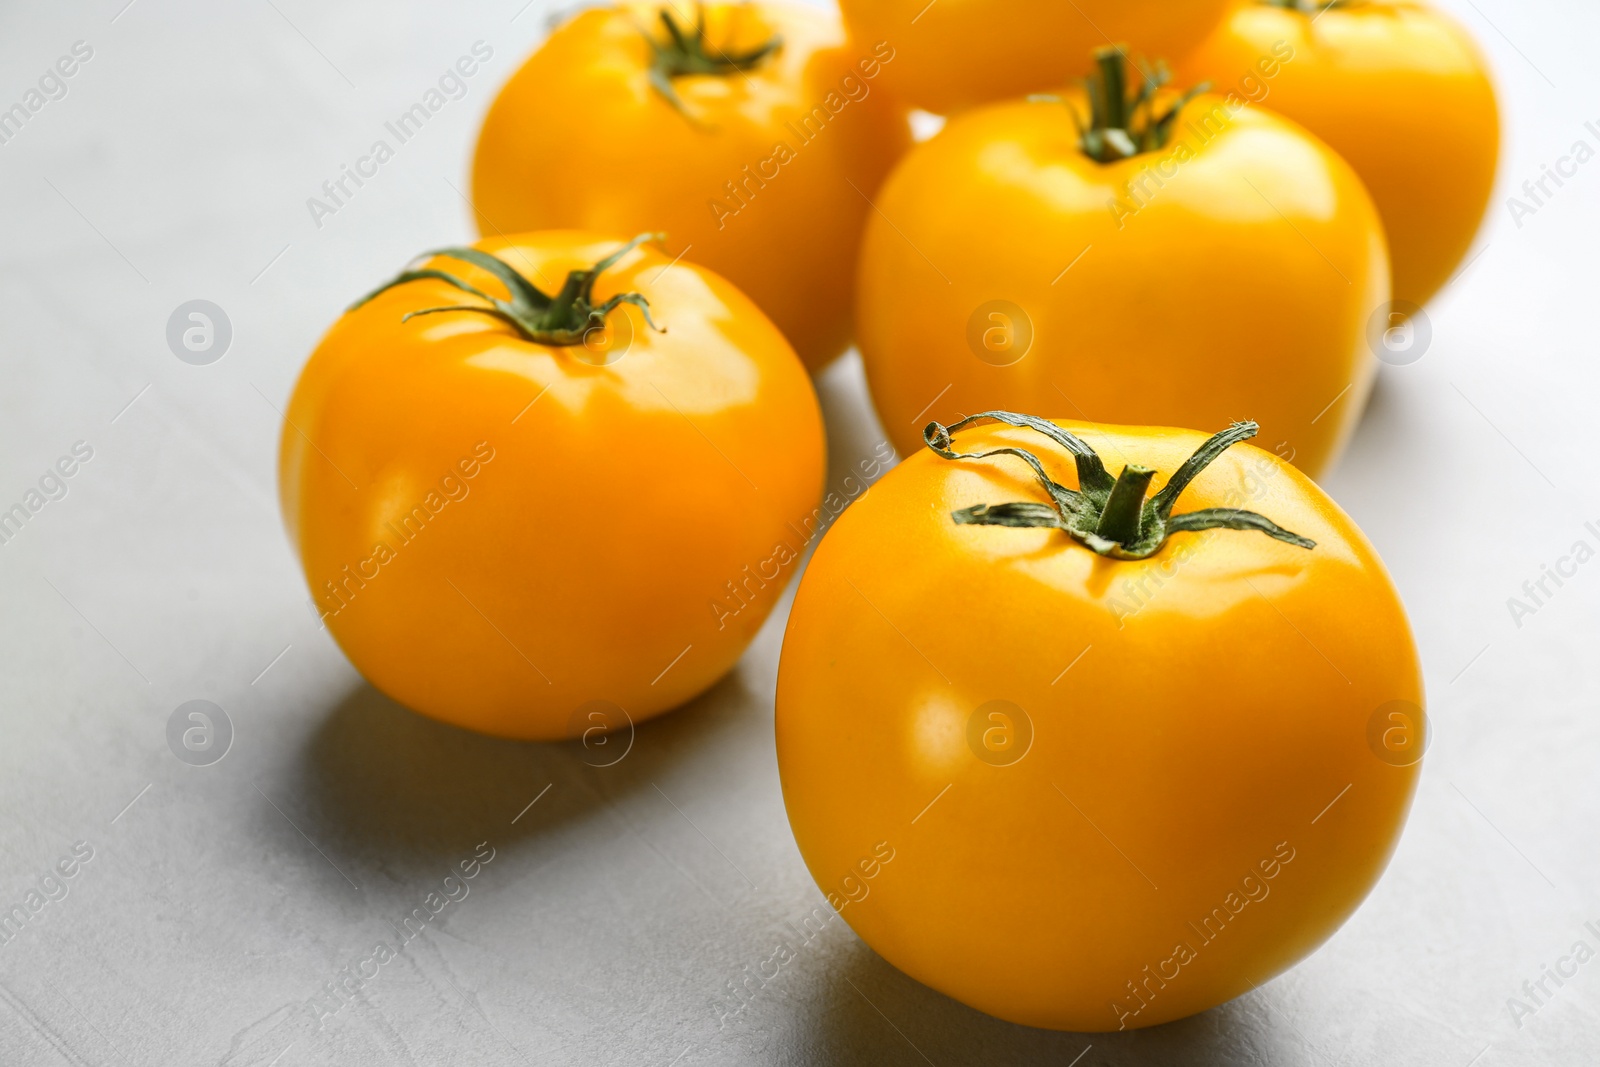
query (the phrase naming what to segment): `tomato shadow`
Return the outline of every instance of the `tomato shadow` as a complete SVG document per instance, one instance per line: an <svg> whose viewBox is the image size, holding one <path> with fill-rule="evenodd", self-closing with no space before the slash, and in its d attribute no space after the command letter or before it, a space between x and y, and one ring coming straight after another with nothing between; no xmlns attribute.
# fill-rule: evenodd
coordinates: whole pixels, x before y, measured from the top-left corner
<svg viewBox="0 0 1600 1067"><path fill-rule="evenodd" d="M854 937L833 957L822 995L811 998L806 1010L815 1016L794 1023L813 1042L814 1062L879 1067L923 1067L930 1062L946 1067L1044 1063L1082 1067L1141 1067L1145 1065L1315 1062L1315 1054L1278 1024L1262 1001L1273 994L1259 991L1190 1018L1140 1030L1106 1033L1071 1033L1032 1028L1002 1021L970 1008L907 977Z"/></svg>
<svg viewBox="0 0 1600 1067"><path fill-rule="evenodd" d="M414 713L365 683L353 690L332 709L307 742L297 771L301 781L287 813L298 823L301 814L345 874L361 884L363 874L383 880L410 877L414 871L434 871L471 855L476 844L486 841L499 851L520 846L568 847L555 839L596 821L592 832L621 833L607 810L664 776L683 758L730 741L741 727L753 725L762 702L753 699L740 669L735 669L705 693L679 708L633 727L631 742L625 730L610 735L605 745L564 742L543 743L503 740L457 728Z"/></svg>

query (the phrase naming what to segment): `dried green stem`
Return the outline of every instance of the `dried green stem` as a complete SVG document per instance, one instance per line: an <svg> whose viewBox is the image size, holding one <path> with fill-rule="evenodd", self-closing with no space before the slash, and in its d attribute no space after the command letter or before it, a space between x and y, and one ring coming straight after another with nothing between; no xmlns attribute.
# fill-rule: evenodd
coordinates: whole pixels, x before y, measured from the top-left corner
<svg viewBox="0 0 1600 1067"><path fill-rule="evenodd" d="M690 117L673 84L675 78L691 75L709 75L726 77L756 69L782 47L782 36L775 36L755 48L731 54L722 48L711 43L707 35L704 4L696 2L696 24L690 29L680 26L670 7L662 7L657 15L666 32L665 38L657 38L646 31L644 35L653 53L649 76L651 85L671 106L686 117Z"/></svg>
<svg viewBox="0 0 1600 1067"><path fill-rule="evenodd" d="M1170 533L1214 529L1254 530L1300 548L1313 549L1316 543L1281 527L1255 512L1231 508L1214 508L1173 516L1171 510L1186 486L1231 445L1255 436L1259 428L1252 422L1237 423L1207 440L1169 479L1165 487L1153 497L1145 497L1155 473L1152 468L1130 463L1114 481L1093 449L1075 435L1044 419L1010 412L991 411L968 417L948 427L933 421L924 429L924 440L932 451L948 460L972 460L1004 455L1024 460L1047 495L1050 502L1018 502L993 505L981 504L954 512L951 518L958 524L1060 529L1099 555L1122 559L1145 559L1160 550ZM1039 432L1072 454L1078 469L1079 489L1070 489L1052 480L1039 458L1027 449L1005 446L978 453L960 453L953 449L954 434L980 421L998 422Z"/></svg>
<svg viewBox="0 0 1600 1067"><path fill-rule="evenodd" d="M482 304L461 304L432 307L407 313L403 319L455 311L485 313L510 325L527 341L552 346L583 345L593 330L603 329L608 315L624 302L639 307L649 328L664 332L652 320L648 299L636 292L620 293L597 305L592 301L596 278L643 242L664 239L662 234L641 234L589 268L570 271L561 289L552 298L504 261L481 250L469 247L446 247L427 252L416 258L448 257L468 263L490 272L505 286L510 300L500 299L441 269L407 269L350 306L352 311L391 288L424 279L439 280L486 302Z"/></svg>
<svg viewBox="0 0 1600 1067"><path fill-rule="evenodd" d="M1209 88L1209 83L1203 83L1181 94L1160 115L1156 114L1155 95L1170 81L1170 74L1164 64L1158 62L1150 71L1136 67L1137 87L1130 92L1128 72L1129 61L1123 45L1108 45L1094 50L1096 73L1083 81L1090 105L1089 124L1085 126L1075 107L1070 110L1078 127L1081 147L1085 154L1102 163L1110 163L1164 148L1170 141L1178 114L1193 97Z"/></svg>
<svg viewBox="0 0 1600 1067"><path fill-rule="evenodd" d="M1103 538L1124 545L1136 542L1140 532L1142 512L1149 485L1155 472L1152 468L1135 465L1126 465L1107 499L1095 531Z"/></svg>

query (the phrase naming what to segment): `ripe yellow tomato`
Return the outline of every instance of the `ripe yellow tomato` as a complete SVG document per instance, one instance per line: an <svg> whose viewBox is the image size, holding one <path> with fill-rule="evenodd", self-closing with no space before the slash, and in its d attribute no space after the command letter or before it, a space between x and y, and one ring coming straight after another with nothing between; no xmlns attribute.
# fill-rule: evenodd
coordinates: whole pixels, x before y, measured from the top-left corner
<svg viewBox="0 0 1600 1067"><path fill-rule="evenodd" d="M1464 28L1430 4L1401 0L1332 5L1317 2L1299 6L1265 0L1245 0L1181 67L1186 80L1213 79L1219 86L1242 87L1262 104L1299 122L1344 156L1367 185L1386 226L1392 260L1394 297L1415 307L1425 303L1453 274L1471 245L1494 187L1499 155L1499 106L1484 56ZM1293 52L1274 78L1261 79L1257 63L1285 47Z"/></svg>
<svg viewBox="0 0 1600 1067"><path fill-rule="evenodd" d="M683 254L733 281L775 321L813 371L843 352L850 344L854 257L873 194L910 139L905 113L882 88L883 76L897 60L893 43L880 38L848 41L837 18L812 9L763 1L704 5L700 26L685 25L670 5L628 4L585 11L557 30L509 81L488 112L476 151L473 184L478 225L484 234L562 227L631 232L665 231L668 256Z"/></svg>
<svg viewBox="0 0 1600 1067"><path fill-rule="evenodd" d="M778 678L776 733L784 799L798 846L817 884L861 938L905 973L977 1009L1025 1025L1090 1032L1148 1026L1210 1008L1259 985L1314 950L1352 913L1382 873L1408 813L1426 737L1420 669L1406 618L1382 563L1354 523L1302 473L1264 450L1236 445L1255 428L1239 425L1208 441L1192 430L1048 423L994 412L929 432L936 450L911 455L839 518L807 566L788 622ZM1154 471L1169 479L1160 494L1142 499Z"/></svg>
<svg viewBox="0 0 1600 1067"><path fill-rule="evenodd" d="M839 0L848 29L857 39L890 41L903 58L884 73L887 83L913 106L943 114L969 106L1058 88L1090 70L1089 53L1094 46L1122 42L1130 55L1154 61L1179 59L1223 17L1230 0L967 0Z"/></svg>
<svg viewBox="0 0 1600 1067"><path fill-rule="evenodd" d="M817 504L824 470L823 424L808 376L777 328L735 286L700 266L590 233L548 231L443 251L345 314L327 333L304 369L288 406L280 451L280 501L318 612L355 667L376 687L418 712L505 738L555 739L643 720L702 693L734 664L781 592L793 557L774 550Z"/></svg>
<svg viewBox="0 0 1600 1067"><path fill-rule="evenodd" d="M1389 297L1383 230L1369 196L1344 160L1292 123L1231 96L1203 95L1181 104L1162 91L1153 102L1090 120L1082 98L1019 100L966 112L910 152L886 182L860 252L857 335L874 401L890 439L904 456L919 447L923 422L989 408L1046 412L1104 422L1215 426L1244 416L1260 422L1268 445L1315 477L1330 466L1358 421L1376 367L1367 327ZM1109 97L1119 99L1115 53L1106 52Z"/></svg>

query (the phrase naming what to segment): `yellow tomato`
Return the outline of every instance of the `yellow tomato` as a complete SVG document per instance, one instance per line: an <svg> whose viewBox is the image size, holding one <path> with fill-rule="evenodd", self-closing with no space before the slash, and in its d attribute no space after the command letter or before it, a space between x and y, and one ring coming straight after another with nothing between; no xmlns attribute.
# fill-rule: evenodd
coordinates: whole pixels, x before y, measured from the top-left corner
<svg viewBox="0 0 1600 1067"><path fill-rule="evenodd" d="M557 30L504 87L485 120L473 168L474 205L483 234L570 226L616 232L665 231L668 256L683 254L732 280L775 321L813 371L840 354L850 343L854 257L871 197L910 139L905 114L880 87L897 57L891 42L847 40L837 18L804 7L763 2L706 5L698 31L677 21L670 6L632 4L585 11Z"/></svg>
<svg viewBox="0 0 1600 1067"><path fill-rule="evenodd" d="M891 441L905 455L917 448L924 421L990 408L1052 412L1096 421L1215 426L1245 416L1260 422L1267 444L1315 477L1330 466L1358 421L1376 366L1367 328L1388 298L1388 269L1381 223L1362 184L1342 158L1292 123L1229 97L1202 95L1185 103L1158 92L1153 103L1089 121L1081 96L1009 102L961 114L933 139L914 148L886 182L861 252L857 332L874 402ZM1114 81L1117 56L1101 55Z"/></svg>
<svg viewBox="0 0 1600 1067"><path fill-rule="evenodd" d="M1254 432L1247 423L1208 440L1189 430L1054 423L996 412L928 433L936 450L910 456L840 517L807 566L788 623L778 678L776 733L785 804L800 851L819 887L861 938L903 972L979 1010L1026 1025L1090 1032L1148 1026L1207 1009L1269 980L1327 940L1367 894L1388 862L1411 803L1426 735L1420 670L1406 618L1382 563L1354 523L1302 473L1262 449L1229 446ZM1154 469L1169 478L1161 493L1142 499ZM1098 457L1124 470L1114 483Z"/></svg>
<svg viewBox="0 0 1600 1067"><path fill-rule="evenodd" d="M885 81L912 105L942 114L977 104L1058 88L1072 77L1088 73L1090 48L1114 42L1123 42L1130 55L1155 61L1178 59L1217 24L1231 0L934 0L839 0L849 32L860 40L887 40L903 58L885 72Z"/></svg>
<svg viewBox="0 0 1600 1067"><path fill-rule="evenodd" d="M1303 7L1268 0L1246 0L1183 65L1183 76L1248 93L1264 105L1299 122L1344 156L1364 181L1381 214L1389 238L1395 299L1421 306L1450 278L1467 252L1482 219L1495 182L1499 151L1499 120L1495 91L1483 56L1467 32L1443 11L1411 0L1372 0L1357 4L1306 3ZM1276 51L1290 53L1274 76L1262 78L1258 64Z"/></svg>
<svg viewBox="0 0 1600 1067"><path fill-rule="evenodd" d="M585 232L549 232L481 242L472 248L445 250L342 316L305 366L287 410L280 451L280 501L319 615L359 672L392 698L430 716L498 736L551 740L624 725L670 709L708 688L733 665L782 591L794 552L776 549L817 503L825 466L820 411L804 369L774 325L736 287L701 267L628 244Z"/></svg>

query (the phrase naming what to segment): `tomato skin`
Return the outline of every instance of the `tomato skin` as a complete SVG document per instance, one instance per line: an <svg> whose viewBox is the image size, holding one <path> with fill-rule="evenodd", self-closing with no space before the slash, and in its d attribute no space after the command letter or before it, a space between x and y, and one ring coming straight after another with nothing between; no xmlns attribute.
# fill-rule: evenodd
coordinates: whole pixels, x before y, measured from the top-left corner
<svg viewBox="0 0 1600 1067"><path fill-rule="evenodd" d="M841 0L840 6L851 35L863 40L888 40L905 58L885 73L894 90L913 106L941 114L1033 92L1052 91L1090 70L1090 50L1108 43L1127 43L1130 56L1151 60L1177 60L1220 21L1232 0L1074 0L1073 4L1044 0L902 0Z"/></svg>
<svg viewBox="0 0 1600 1067"><path fill-rule="evenodd" d="M858 338L875 406L891 440L903 456L917 450L924 422L989 409L1048 413L1118 423L1219 426L1244 417L1261 423L1263 441L1315 477L1331 466L1359 419L1377 364L1366 334L1370 318L1388 298L1389 278L1382 225L1359 179L1337 155L1288 121L1263 110L1243 107L1207 140L1205 121L1228 106L1223 98L1203 94L1183 109L1167 149L1105 165L1082 154L1070 109L1055 101L1015 101L965 113L908 155L885 184L862 248L858 299ZM1031 321L1032 348L1007 366L980 357L968 334L986 304L1007 300Z"/></svg>
<svg viewBox="0 0 1600 1067"><path fill-rule="evenodd" d="M950 512L976 504L1042 499L1026 468L1012 457L950 463L926 451L908 457L837 521L808 565L791 612L778 677L776 732L785 803L800 851L817 883L866 943L907 974L981 1011L1025 1025L1090 1032L1147 1026L1192 1014L1250 990L1313 950L1348 917L1379 877L1397 840L1421 769L1380 760L1367 741L1372 713L1391 700L1422 706L1422 679L1407 621L1383 566L1357 527L1302 473L1262 450L1237 445L1199 476L1178 502L1177 513L1242 504L1317 542L1309 551L1241 530L1175 534L1157 554L1139 562L1100 558L1057 531L954 525ZM1067 424L1117 469L1125 460L1155 466L1162 481L1204 438L1188 430ZM1008 766L982 759L968 740L971 716L993 699L1013 702L1032 723L1031 748ZM1072 465L1025 430L970 430L961 447L975 451L1007 443L1034 451L1061 484L1077 486ZM1131 989L1188 942L1194 957L1138 1000ZM1234 893L1246 902L1208 943L1194 928Z"/></svg>
<svg viewBox="0 0 1600 1067"><path fill-rule="evenodd" d="M555 32L502 89L485 119L474 160L473 185L478 224L484 234L563 227L619 232L665 231L669 256L685 253L737 284L778 324L809 368L818 370L851 344L854 257L873 194L910 141L906 114L881 88L882 73L895 63L893 47L847 40L838 19L812 9L764 0L746 5L706 4L710 39L731 49L757 46L779 33L783 49L754 70L735 76L695 75L672 80L689 116L675 109L649 84L650 51L639 27L662 36L655 5L634 4L582 12Z"/></svg>
<svg viewBox="0 0 1600 1067"><path fill-rule="evenodd" d="M318 611L351 662L375 687L421 713L489 734L539 740L574 736L573 712L588 701L609 700L637 722L690 700L730 669L777 599L793 569L774 565L750 579L820 497L825 457L820 411L805 370L773 324L730 283L702 268L646 246L600 275L594 293L641 292L666 334L649 331L638 309L625 305L610 314L633 329L632 347L609 366L582 362L576 349L533 344L487 314L455 313L401 321L407 311L473 301L443 282L426 279L390 289L335 322L305 366L289 405L280 451L280 501ZM573 269L589 267L624 242L587 232L552 232L479 242L549 293ZM506 292L489 274L456 259L432 263L493 294ZM709 605L720 597L731 606L720 617ZM392 558L379 560L374 543L387 544ZM426 509L408 525L404 517L417 504ZM725 582L744 589L735 601Z"/></svg>
<svg viewBox="0 0 1600 1067"><path fill-rule="evenodd" d="M1287 43L1295 53L1266 84L1262 105L1296 120L1340 153L1363 179L1382 216L1390 244L1395 298L1421 306L1444 285L1465 257L1482 220L1495 183L1500 145L1498 104L1486 60L1466 29L1431 5L1400 0L1378 0L1372 3L1330 8L1315 15L1267 4L1244 2L1181 66L1180 78L1189 83L1208 77L1231 87L1279 42Z"/></svg>

